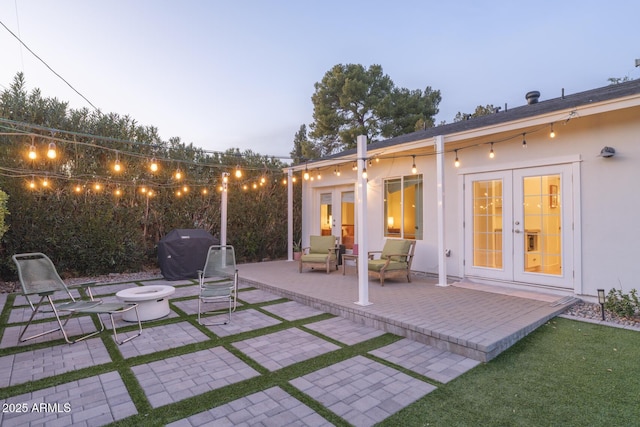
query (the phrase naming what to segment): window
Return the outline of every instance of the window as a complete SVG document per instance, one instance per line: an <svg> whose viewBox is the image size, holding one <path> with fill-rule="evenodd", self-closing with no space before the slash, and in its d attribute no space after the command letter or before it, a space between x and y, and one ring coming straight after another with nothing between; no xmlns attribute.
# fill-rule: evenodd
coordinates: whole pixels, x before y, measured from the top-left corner
<svg viewBox="0 0 640 427"><path fill-rule="evenodd" d="M392 237L421 240L423 237L423 180L422 175L412 175L399 178L384 180L384 233L385 237Z"/></svg>

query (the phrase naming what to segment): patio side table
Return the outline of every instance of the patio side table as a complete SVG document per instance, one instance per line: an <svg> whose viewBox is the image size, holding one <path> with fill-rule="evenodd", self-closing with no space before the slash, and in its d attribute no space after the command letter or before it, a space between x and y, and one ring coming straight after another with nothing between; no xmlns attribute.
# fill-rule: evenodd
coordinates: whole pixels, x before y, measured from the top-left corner
<svg viewBox="0 0 640 427"><path fill-rule="evenodd" d="M342 254L342 274L345 275L346 267L346 261L355 261L356 271L356 275L358 275L358 255L356 254Z"/></svg>

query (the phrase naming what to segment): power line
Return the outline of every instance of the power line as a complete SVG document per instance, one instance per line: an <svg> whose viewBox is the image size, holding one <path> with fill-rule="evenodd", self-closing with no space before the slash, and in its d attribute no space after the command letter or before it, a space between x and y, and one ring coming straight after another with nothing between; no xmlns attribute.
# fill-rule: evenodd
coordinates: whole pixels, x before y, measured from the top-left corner
<svg viewBox="0 0 640 427"><path fill-rule="evenodd" d="M14 33L0 20L0 24L23 46L36 58L43 64L53 73L66 84L70 88L90 105L94 110L99 111L99 109L92 103L82 94L76 89L66 80L59 74L54 70L42 59L34 52Z"/></svg>

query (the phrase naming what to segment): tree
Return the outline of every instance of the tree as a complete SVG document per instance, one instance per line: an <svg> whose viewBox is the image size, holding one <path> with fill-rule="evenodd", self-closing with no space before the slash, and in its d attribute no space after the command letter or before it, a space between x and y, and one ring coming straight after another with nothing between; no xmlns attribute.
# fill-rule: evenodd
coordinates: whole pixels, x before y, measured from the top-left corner
<svg viewBox="0 0 640 427"><path fill-rule="evenodd" d="M381 65L372 65L367 69L359 64L338 64L326 73L321 81L314 85L315 89L312 99L314 109L310 135L315 141L320 154L327 155L341 150L355 147L357 135L366 135L370 143L381 137L387 138L407 133L415 130L416 124L433 126L433 117L438 111L437 106L441 100L440 92L427 87L424 92L420 90L413 91L403 88L396 88L390 77L383 73Z"/></svg>
<svg viewBox="0 0 640 427"><path fill-rule="evenodd" d="M495 107L491 104L487 104L486 106L478 105L473 113L469 114L458 112L454 118L454 122L458 122L469 119L484 116L493 114L499 111L500 107Z"/></svg>
<svg viewBox="0 0 640 427"><path fill-rule="evenodd" d="M302 124L294 137L294 147L290 154L294 164L300 164L307 160L321 157L318 149L313 142L308 139L306 125Z"/></svg>
<svg viewBox="0 0 640 427"><path fill-rule="evenodd" d="M0 124L6 129L0 137L0 202L0 236L6 229L0 250L9 254L35 251L48 253L64 275L81 275L133 271L157 261L155 249L159 239L173 228L202 228L216 235L220 233L220 217L222 172L231 173L238 167L243 170L240 178L233 175L228 183L229 192L227 229L228 243L236 246L238 259L243 262L284 257L287 246L286 218L287 192L282 180L282 170L285 166L280 160L233 148L223 153L208 153L175 137L165 141L161 140L155 127L140 126L130 117L96 111L69 109L66 103L43 97L38 89L27 92L23 75L19 73L10 88L0 93ZM7 278L15 275L15 269L9 257L0 258L0 276ZM44 151L53 138L54 128L57 155L55 160L46 158ZM162 164L156 174L149 171L149 160L154 157ZM296 224L300 224L300 203L296 202L293 207ZM117 158L125 168L119 172L114 171L113 166ZM38 154L34 160L27 156L32 144ZM294 196L300 201L300 186L294 186ZM178 167L184 175L179 179L174 176Z"/></svg>

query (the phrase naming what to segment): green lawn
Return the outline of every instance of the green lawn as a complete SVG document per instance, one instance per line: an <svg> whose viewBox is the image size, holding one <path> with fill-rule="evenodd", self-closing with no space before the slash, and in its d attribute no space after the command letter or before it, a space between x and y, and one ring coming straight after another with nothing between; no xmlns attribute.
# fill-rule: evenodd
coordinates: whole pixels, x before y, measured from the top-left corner
<svg viewBox="0 0 640 427"><path fill-rule="evenodd" d="M556 318L540 328L492 361L481 365L446 385L440 385L436 391L384 421L385 426L625 426L640 425L640 332L621 329Z"/></svg>

